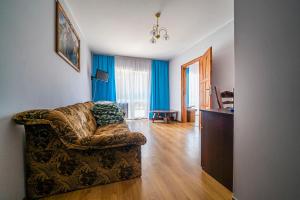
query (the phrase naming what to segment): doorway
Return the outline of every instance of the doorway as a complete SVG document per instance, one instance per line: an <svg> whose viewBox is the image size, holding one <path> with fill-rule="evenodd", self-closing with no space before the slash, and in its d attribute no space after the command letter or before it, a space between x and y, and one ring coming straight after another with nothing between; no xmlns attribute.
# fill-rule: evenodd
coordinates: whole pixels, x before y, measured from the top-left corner
<svg viewBox="0 0 300 200"><path fill-rule="evenodd" d="M181 68L181 121L184 123L188 122L188 114L191 114L189 109L191 109L188 105L194 106L189 103L189 99L191 95L195 95L198 100L199 104L193 102L195 105L194 109L196 109L195 114L199 116L197 120L201 127L201 116L200 109L210 109L212 105L211 95L211 91L212 59L212 46L201 56L196 58L189 62L182 65ZM200 84L195 87L188 86L188 83L192 83L188 79L189 74L192 70L198 73L199 81L193 81L193 84ZM197 92L188 90L192 88L196 88L198 90ZM199 70L192 69L192 67L197 67ZM197 98L197 94L199 94L198 96Z"/></svg>
<svg viewBox="0 0 300 200"><path fill-rule="evenodd" d="M185 71L186 73L186 87L185 92L186 90L185 100L187 111L187 122L192 123L194 123L195 127L199 127L199 93L200 89L199 88L200 84L199 80L200 76L199 69L200 71L200 63L199 61L195 61L195 63L193 63L186 67Z"/></svg>

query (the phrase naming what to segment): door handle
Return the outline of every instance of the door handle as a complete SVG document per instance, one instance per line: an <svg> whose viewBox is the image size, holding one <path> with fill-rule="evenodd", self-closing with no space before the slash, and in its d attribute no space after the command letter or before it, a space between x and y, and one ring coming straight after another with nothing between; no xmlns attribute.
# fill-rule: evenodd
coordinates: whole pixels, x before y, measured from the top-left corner
<svg viewBox="0 0 300 200"><path fill-rule="evenodd" d="M205 90L209 90L209 96L211 96L213 91L212 87L210 86L208 87L210 88Z"/></svg>

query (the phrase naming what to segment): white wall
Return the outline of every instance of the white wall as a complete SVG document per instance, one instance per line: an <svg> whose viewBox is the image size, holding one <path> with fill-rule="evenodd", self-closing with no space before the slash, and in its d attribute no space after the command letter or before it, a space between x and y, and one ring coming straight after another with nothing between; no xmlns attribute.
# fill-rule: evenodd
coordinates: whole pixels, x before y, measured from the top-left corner
<svg viewBox="0 0 300 200"><path fill-rule="evenodd" d="M212 80L212 85L216 86L222 90L232 90L234 87L234 25L233 21L231 21L219 28L214 32L209 35L193 47L170 61L170 108L176 110L181 111L181 65L186 63L204 54L207 49L212 46L213 50L213 57ZM215 96L213 93L213 105L217 106L216 105ZM181 118L181 112L178 117Z"/></svg>
<svg viewBox="0 0 300 200"><path fill-rule="evenodd" d="M300 2L296 0L250 0L236 0L235 5L235 55L236 59L235 66L236 81L235 114L234 153L234 194L238 200L292 200L300 199L300 134L299 117L300 109L299 105L300 99L300 50Z"/></svg>
<svg viewBox="0 0 300 200"><path fill-rule="evenodd" d="M80 74L76 71L55 53L55 33L54 29L55 25L55 0L5 0L1 1L0 12L0 25L1 29L0 44L1 51L0 56L0 166L0 200L19 200L24 197L23 146L24 132L23 127L15 125L11 120L13 114L25 110L37 108L50 108L72 104L78 102L87 101L91 99L90 88L90 53L82 35L81 40L81 69Z"/></svg>

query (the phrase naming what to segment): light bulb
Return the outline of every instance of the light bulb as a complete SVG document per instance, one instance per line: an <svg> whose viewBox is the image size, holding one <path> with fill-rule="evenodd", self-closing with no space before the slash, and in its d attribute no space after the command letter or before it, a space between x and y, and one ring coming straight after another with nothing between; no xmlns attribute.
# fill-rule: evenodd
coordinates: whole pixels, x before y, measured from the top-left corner
<svg viewBox="0 0 300 200"><path fill-rule="evenodd" d="M165 40L169 40L170 38L170 36L166 33L164 36L164 38Z"/></svg>
<svg viewBox="0 0 300 200"><path fill-rule="evenodd" d="M156 43L156 40L153 36L150 41L153 45L154 44Z"/></svg>

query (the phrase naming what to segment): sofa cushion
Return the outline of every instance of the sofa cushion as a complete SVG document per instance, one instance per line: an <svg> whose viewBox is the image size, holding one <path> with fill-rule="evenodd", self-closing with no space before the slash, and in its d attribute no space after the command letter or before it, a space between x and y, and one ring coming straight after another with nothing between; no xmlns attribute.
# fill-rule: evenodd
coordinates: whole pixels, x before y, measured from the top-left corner
<svg viewBox="0 0 300 200"><path fill-rule="evenodd" d="M79 139L87 137L93 135L96 129L96 123L95 119L91 110L93 106L93 103L89 102L85 103L80 103L73 105L65 107L58 108L53 110L56 111L61 112L65 117L69 124L75 132L78 138Z"/></svg>
<svg viewBox="0 0 300 200"><path fill-rule="evenodd" d="M124 121L124 117L125 113L119 108L117 104L113 103L98 103L93 106L92 111L96 120L97 125L100 126L104 126L110 124L120 123Z"/></svg>
<svg viewBox="0 0 300 200"><path fill-rule="evenodd" d="M99 147L101 146L106 148L123 146L132 145L142 145L146 143L146 138L143 134L136 132L131 132L128 127L126 123L121 123L117 124L111 124L106 126L100 127L97 128L93 136L89 137L83 138L80 145L93 147L97 146Z"/></svg>

